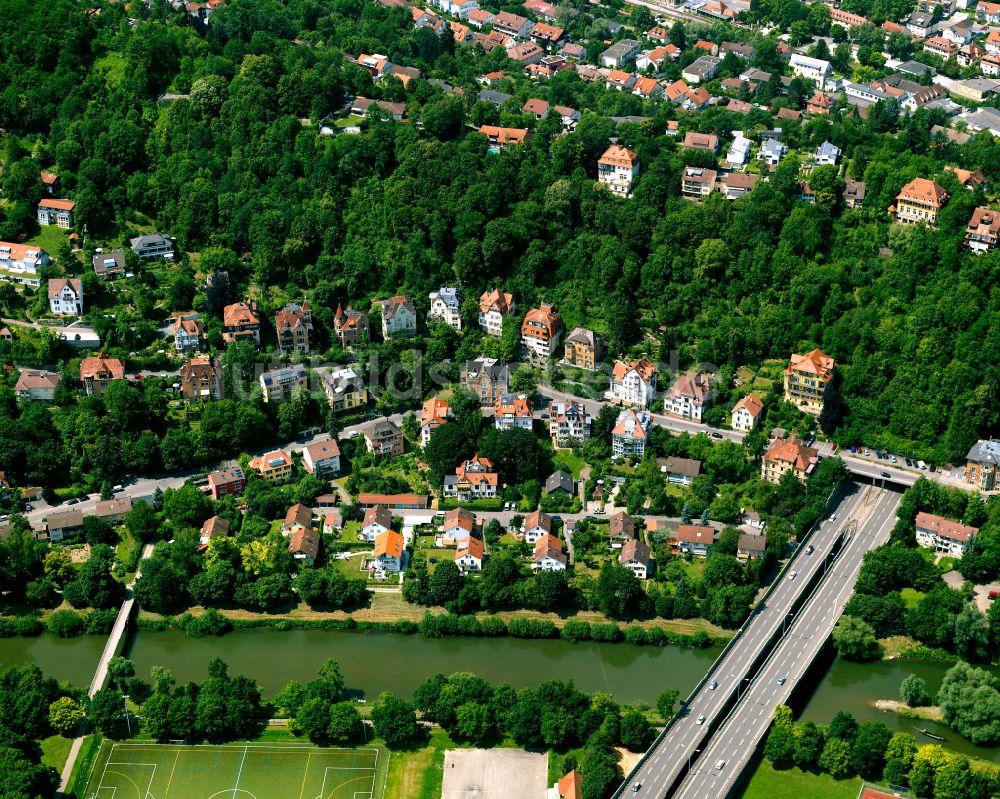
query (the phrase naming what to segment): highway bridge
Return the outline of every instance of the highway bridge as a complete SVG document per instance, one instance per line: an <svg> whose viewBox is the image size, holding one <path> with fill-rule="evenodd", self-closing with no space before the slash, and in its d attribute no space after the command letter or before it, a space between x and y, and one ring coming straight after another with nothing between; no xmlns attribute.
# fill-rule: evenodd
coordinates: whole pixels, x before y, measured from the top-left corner
<svg viewBox="0 0 1000 799"><path fill-rule="evenodd" d="M720 799L731 792L768 728L776 705L784 703L823 645L852 592L864 552L887 541L901 497L896 491L848 482L832 497L825 515L804 538L801 546L738 632L614 796L698 799Z"/></svg>

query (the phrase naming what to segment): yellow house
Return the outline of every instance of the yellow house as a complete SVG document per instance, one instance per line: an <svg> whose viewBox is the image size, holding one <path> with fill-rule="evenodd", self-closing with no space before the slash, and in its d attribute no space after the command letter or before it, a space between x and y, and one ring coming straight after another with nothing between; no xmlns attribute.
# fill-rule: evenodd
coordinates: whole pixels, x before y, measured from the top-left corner
<svg viewBox="0 0 1000 799"><path fill-rule="evenodd" d="M276 450L250 460L250 467L259 473L264 480L272 485L280 485L292 480L292 460L289 454L281 450Z"/></svg>
<svg viewBox="0 0 1000 799"><path fill-rule="evenodd" d="M832 378L836 364L834 360L817 349L804 355L792 354L789 365L784 371L784 397L785 401L814 416L819 416L823 410L825 393Z"/></svg>

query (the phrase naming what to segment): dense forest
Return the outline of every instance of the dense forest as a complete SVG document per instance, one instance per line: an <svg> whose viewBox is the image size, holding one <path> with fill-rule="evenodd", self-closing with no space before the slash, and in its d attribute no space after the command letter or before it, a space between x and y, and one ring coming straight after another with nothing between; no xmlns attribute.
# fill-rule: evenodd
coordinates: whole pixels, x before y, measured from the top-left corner
<svg viewBox="0 0 1000 799"><path fill-rule="evenodd" d="M711 156L684 149L664 131L667 118L680 114L682 128L727 134L735 127L764 128L775 120L760 108L743 117L717 108L689 116L663 103L643 104L647 120L616 125L609 115L634 111L638 98L607 91L566 71L543 83L518 82L516 97L500 110L476 101L475 75L509 64L501 51L487 55L410 25L407 13L361 0L234 0L214 13L204 32L158 1L132 26L122 5L106 6L97 16L67 0L15 1L0 9L5 30L0 69L0 125L6 129L2 238L14 239L32 230L38 168L57 169L87 233L96 242L117 241L142 222L173 234L183 249L225 266L238 283L312 297L322 320L340 302L406 292L426 304L426 293L444 283L463 283L471 297L490 285L504 285L522 307L542 299L555 302L569 328L582 323L607 334L613 352L679 350L682 368L701 361L738 366L819 346L843 365L842 418L829 420L840 443L865 442L938 460L961 459L972 441L996 429L1000 407L1000 300L996 253L976 258L960 250L962 231L983 194L964 191L943 166L981 167L990 181L1000 178L1000 146L985 132L960 147L930 130L940 119L925 110L904 118L888 107L863 119L846 111L800 123L784 121L787 144L806 153L828 138L848 155L846 174L868 184L864 209L841 208L842 178L831 171L813 173L817 204L799 202L800 162L792 155L746 199L693 204L680 198L680 170ZM553 117L538 121L530 143L496 155L466 122L521 122L520 105L529 95L577 107L584 115L576 131L560 136ZM932 176L952 194L938 230L891 226L886 209L906 180ZM368 119L361 135L318 136L316 122L357 94L407 102L409 122ZM633 200L621 201L595 184L596 161L612 137L638 151L644 169ZM373 51L467 89L463 98L421 79L372 83L367 72L343 56ZM191 281L198 259L179 264L172 283ZM157 99L166 90L183 96L170 102Z"/></svg>

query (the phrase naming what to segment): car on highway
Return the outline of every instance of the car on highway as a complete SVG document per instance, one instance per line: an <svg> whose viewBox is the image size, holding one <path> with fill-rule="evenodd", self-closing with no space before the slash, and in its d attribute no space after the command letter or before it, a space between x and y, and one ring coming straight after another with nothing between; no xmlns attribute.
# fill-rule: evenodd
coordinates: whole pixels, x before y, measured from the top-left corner
<svg viewBox="0 0 1000 799"><path fill-rule="evenodd" d="M641 788L642 784L641 781L638 781L632 785L632 792L634 793L638 792Z"/></svg>
<svg viewBox="0 0 1000 799"><path fill-rule="evenodd" d="M702 714L698 716L696 720L696 724L701 725L705 722L706 718L704 714Z"/></svg>
<svg viewBox="0 0 1000 799"><path fill-rule="evenodd" d="M716 762L715 767L715 768L719 770L723 769L726 763L726 761L721 759Z"/></svg>
<svg viewBox="0 0 1000 799"><path fill-rule="evenodd" d="M709 687L710 690L714 690L716 689L718 684L717 681L714 680L710 682Z"/></svg>
<svg viewBox="0 0 1000 799"><path fill-rule="evenodd" d="M784 676L777 678L777 682L779 685L783 685L785 683L787 678Z"/></svg>
<svg viewBox="0 0 1000 799"><path fill-rule="evenodd" d="M880 473L882 478L891 478L891 474L887 471L883 471Z"/></svg>
<svg viewBox="0 0 1000 799"><path fill-rule="evenodd" d="M809 545L806 549L806 555L811 555L814 551L814 549L813 545Z"/></svg>
<svg viewBox="0 0 1000 799"><path fill-rule="evenodd" d="M797 575L797 571L792 571L789 576L788 580L793 580L795 579Z"/></svg>

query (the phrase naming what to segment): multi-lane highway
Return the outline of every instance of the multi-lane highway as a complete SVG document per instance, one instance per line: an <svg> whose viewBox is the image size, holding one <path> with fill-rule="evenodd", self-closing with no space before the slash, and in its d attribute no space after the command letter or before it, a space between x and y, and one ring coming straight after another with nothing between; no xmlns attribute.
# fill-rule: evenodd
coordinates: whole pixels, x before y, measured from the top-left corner
<svg viewBox="0 0 1000 799"><path fill-rule="evenodd" d="M729 795L769 727L775 707L787 702L796 684L804 675L826 641L851 594L865 553L887 541L895 520L901 496L898 492L869 488L864 490L861 509L867 509L867 517L858 520L857 526L849 529L845 545L818 587L796 616L787 633L743 693L737 705L703 750L679 788L671 795L677 799L719 799ZM823 555L817 544L813 557ZM738 679L738 674L729 674L730 679ZM665 794L649 794L658 797Z"/></svg>
<svg viewBox="0 0 1000 799"><path fill-rule="evenodd" d="M825 517L805 543L814 549L810 555L803 546L789 563L772 591L744 625L739 635L720 658L678 716L654 745L635 772L629 775L621 793L631 795L631 786L638 782L643 796L664 797L687 767L708 744L710 731L720 723L732 699L747 688L747 670L763 653L776 634L793 621L787 615L812 577L823 568L824 554L829 552L843 531L858 526L878 509L871 502L865 503L866 488L852 483L843 489L839 500L832 503L829 516ZM795 578L788 579L794 570Z"/></svg>

